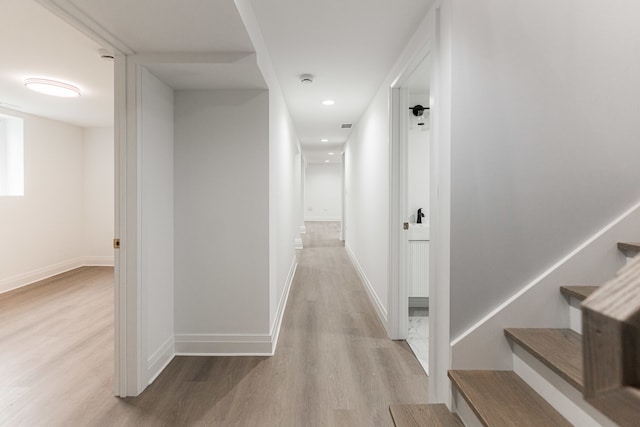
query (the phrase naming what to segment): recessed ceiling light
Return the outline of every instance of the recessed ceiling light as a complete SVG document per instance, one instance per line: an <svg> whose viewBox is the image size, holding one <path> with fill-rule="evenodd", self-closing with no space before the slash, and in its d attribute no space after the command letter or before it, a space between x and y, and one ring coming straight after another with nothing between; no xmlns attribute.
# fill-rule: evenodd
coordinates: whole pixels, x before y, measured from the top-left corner
<svg viewBox="0 0 640 427"><path fill-rule="evenodd" d="M325 163L330 163L330 161L329 160L325 160Z"/></svg>
<svg viewBox="0 0 640 427"><path fill-rule="evenodd" d="M57 81L37 78L29 78L25 80L25 86L30 89L44 94L61 97L79 97L81 94L80 89L75 86L65 83Z"/></svg>
<svg viewBox="0 0 640 427"><path fill-rule="evenodd" d="M321 139L321 142L328 142L328 139Z"/></svg>
<svg viewBox="0 0 640 427"><path fill-rule="evenodd" d="M330 152L327 154L331 155L334 155L334 152Z"/></svg>
<svg viewBox="0 0 640 427"><path fill-rule="evenodd" d="M335 101L328 99L323 101L322 100L322 104L327 106L334 105L335 103Z"/></svg>

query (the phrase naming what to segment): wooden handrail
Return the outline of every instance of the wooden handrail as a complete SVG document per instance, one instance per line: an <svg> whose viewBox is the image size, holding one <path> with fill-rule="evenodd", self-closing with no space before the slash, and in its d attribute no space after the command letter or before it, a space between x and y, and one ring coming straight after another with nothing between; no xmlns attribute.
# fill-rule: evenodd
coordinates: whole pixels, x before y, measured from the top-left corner
<svg viewBox="0 0 640 427"><path fill-rule="evenodd" d="M584 383L584 398L592 405L620 426L637 426L640 419L640 255L620 271L616 277L600 288L582 303L583 335Z"/></svg>

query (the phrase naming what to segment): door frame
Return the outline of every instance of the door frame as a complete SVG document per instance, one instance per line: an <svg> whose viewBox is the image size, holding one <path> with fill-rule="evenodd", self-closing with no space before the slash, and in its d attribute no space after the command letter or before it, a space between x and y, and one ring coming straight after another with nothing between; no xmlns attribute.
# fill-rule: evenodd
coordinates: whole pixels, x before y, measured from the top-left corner
<svg viewBox="0 0 640 427"><path fill-rule="evenodd" d="M391 298L389 317L389 331L392 339L403 340L407 338L408 324L408 300L409 294L408 275L408 243L403 223L408 220L405 213L408 205L408 144L409 134L408 129L410 117L409 110L409 92L407 84L409 78L423 61L432 59L431 43L427 43L415 54L407 66L394 82L391 87L391 155L390 174L391 178L390 195L390 238L391 248L390 252ZM434 137L434 124L431 124L429 132L431 142ZM430 164L430 182L433 180ZM433 76L429 85L433 87ZM435 201L430 196L430 204ZM438 205L431 205L433 209ZM431 279L429 286L431 292ZM430 142L430 153L432 144Z"/></svg>
<svg viewBox="0 0 640 427"><path fill-rule="evenodd" d="M407 321L401 322L402 316L408 317L408 289L406 285L407 243L402 225L407 198L406 183L406 154L408 142L407 122L409 114L407 94L402 88L409 76L428 54L431 60L430 103L430 220L429 279L430 320L429 325L429 387L428 398L430 402L444 403L451 409L452 395L447 373L451 365L450 328L450 255L451 197L451 3L446 0L437 1L420 29L407 49L413 48L412 53L390 87L390 211L389 236L390 240L389 263L389 307L388 328L391 339L402 339L401 328L407 329Z"/></svg>

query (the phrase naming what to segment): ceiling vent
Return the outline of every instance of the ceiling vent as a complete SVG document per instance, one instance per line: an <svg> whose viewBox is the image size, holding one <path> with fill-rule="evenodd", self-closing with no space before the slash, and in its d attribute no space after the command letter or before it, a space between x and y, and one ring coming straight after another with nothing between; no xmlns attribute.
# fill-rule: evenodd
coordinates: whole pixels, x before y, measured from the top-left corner
<svg viewBox="0 0 640 427"><path fill-rule="evenodd" d="M342 124L341 127L343 129L348 129L352 128L352 124L350 123L344 123L346 124Z"/></svg>

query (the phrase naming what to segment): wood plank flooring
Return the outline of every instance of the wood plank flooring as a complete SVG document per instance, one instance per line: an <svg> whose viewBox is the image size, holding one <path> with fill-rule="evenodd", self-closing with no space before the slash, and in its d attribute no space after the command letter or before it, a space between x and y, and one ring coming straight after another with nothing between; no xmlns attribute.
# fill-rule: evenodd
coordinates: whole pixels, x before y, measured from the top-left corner
<svg viewBox="0 0 640 427"><path fill-rule="evenodd" d="M465 427L460 419L456 414L452 414L444 404L422 404L406 405L401 404L389 406L396 427L421 427L425 426L436 427Z"/></svg>
<svg viewBox="0 0 640 427"><path fill-rule="evenodd" d="M305 249L299 252L299 265L288 302L276 355L272 357L177 357L140 397L123 399L113 397L113 309L112 268L83 268L17 292L0 296L0 426L350 426L393 426L388 405L399 403L427 403L427 378L405 342L395 342L388 339L338 238L339 223L307 223L307 233L303 237Z"/></svg>

